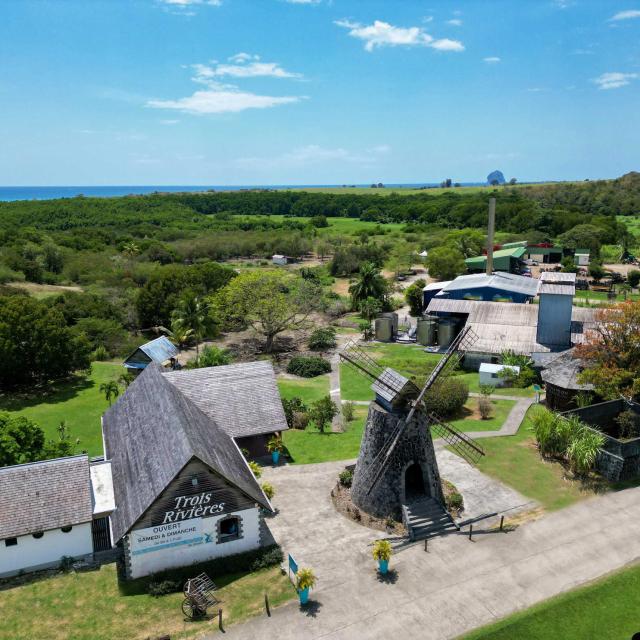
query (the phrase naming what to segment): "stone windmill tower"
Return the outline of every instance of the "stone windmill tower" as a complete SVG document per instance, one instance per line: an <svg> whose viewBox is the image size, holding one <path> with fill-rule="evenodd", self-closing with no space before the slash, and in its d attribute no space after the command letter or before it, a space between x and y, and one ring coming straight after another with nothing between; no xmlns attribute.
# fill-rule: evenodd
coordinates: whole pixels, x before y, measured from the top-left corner
<svg viewBox="0 0 640 640"><path fill-rule="evenodd" d="M371 403L351 489L351 497L354 504L364 511L377 517L391 516L398 520L403 519L413 538L415 533L410 525L411 515L418 508L418 515L437 517L438 513L448 517L444 510L444 498L434 448L432 434L444 439L460 456L474 461L484 454L482 448L474 441L424 408L423 401L438 378L450 372L460 361L464 352L477 338L467 327L457 337L431 373L423 388L419 389L414 383L390 368L384 368L354 343L349 343L340 355L342 361L373 381L372 389L375 393L375 401Z"/></svg>

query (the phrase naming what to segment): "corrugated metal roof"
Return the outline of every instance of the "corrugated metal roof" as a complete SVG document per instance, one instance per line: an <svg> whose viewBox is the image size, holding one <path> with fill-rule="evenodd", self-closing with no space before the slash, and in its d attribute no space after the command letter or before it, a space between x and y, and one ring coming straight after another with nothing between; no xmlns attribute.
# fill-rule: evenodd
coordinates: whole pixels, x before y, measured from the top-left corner
<svg viewBox="0 0 640 640"><path fill-rule="evenodd" d="M545 271L540 274L540 281L547 283L574 284L576 280L576 273L569 273L553 271Z"/></svg>
<svg viewBox="0 0 640 640"><path fill-rule="evenodd" d="M479 274L461 275L446 285L443 289L444 293L452 291L468 290L480 288L494 288L515 293L519 293L533 297L536 293L538 285L537 281L531 278L514 274L503 272L496 272L491 275Z"/></svg>
<svg viewBox="0 0 640 640"><path fill-rule="evenodd" d="M427 284L423 289L423 291L439 290L449 285L453 281L444 281L440 282L435 282Z"/></svg>
<svg viewBox="0 0 640 640"><path fill-rule="evenodd" d="M571 297L575 296L575 286L567 284L561 284L547 283L541 282L538 288L538 294L559 295L571 296Z"/></svg>
<svg viewBox="0 0 640 640"><path fill-rule="evenodd" d="M527 248L523 247L513 247L492 252L494 260L501 258L521 258L524 254ZM474 265L477 264L482 264L486 262L487 256L485 255L465 259L466 264Z"/></svg>
<svg viewBox="0 0 640 640"><path fill-rule="evenodd" d="M9 538L90 522L93 514L88 456L84 455L76 456L0 468L0 539Z"/></svg>
<svg viewBox="0 0 640 640"><path fill-rule="evenodd" d="M138 347L123 363L125 367L135 369L144 369L148 364L148 359L161 365L168 360L179 356L179 349L165 336L161 336Z"/></svg>

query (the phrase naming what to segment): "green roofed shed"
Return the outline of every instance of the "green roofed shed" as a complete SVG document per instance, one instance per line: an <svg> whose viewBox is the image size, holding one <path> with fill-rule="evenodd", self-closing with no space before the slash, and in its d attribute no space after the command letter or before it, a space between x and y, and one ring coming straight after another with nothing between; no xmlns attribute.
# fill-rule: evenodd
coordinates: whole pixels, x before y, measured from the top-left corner
<svg viewBox="0 0 640 640"><path fill-rule="evenodd" d="M520 271L520 264L527 248L523 246L516 247L498 250L493 252L493 267L494 271L503 271L512 273L516 273ZM484 255L466 259L465 261L467 268L470 272L481 272L486 270L486 266L487 256Z"/></svg>

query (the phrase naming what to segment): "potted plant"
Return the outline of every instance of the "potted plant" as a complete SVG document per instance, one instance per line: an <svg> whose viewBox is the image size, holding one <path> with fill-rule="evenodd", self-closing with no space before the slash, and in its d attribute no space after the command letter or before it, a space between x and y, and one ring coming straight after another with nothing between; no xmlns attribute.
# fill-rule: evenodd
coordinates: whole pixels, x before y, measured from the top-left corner
<svg viewBox="0 0 640 640"><path fill-rule="evenodd" d="M274 466L278 464L280 455L284 448L284 446L281 437L274 436L267 442L267 450L271 453L272 459Z"/></svg>
<svg viewBox="0 0 640 640"><path fill-rule="evenodd" d="M392 554L392 547L388 540L378 540L374 543L373 550L373 558L378 561L379 570L382 575L387 574L389 562Z"/></svg>
<svg viewBox="0 0 640 640"><path fill-rule="evenodd" d="M316 577L311 568L299 568L296 574L296 585L301 606L307 604L309 596L309 590L316 585Z"/></svg>

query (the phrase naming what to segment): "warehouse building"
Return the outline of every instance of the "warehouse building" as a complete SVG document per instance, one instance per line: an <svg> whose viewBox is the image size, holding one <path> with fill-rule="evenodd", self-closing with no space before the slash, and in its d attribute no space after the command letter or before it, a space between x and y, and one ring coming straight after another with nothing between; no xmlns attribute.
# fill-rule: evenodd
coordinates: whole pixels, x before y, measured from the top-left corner
<svg viewBox="0 0 640 640"><path fill-rule="evenodd" d="M520 274L525 266L523 259L526 252L526 247L522 246L515 246L517 247L505 248L493 252L493 270L498 271L516 274ZM470 273L477 273L486 272L487 266L487 256L483 255L466 259L465 262L467 269Z"/></svg>

